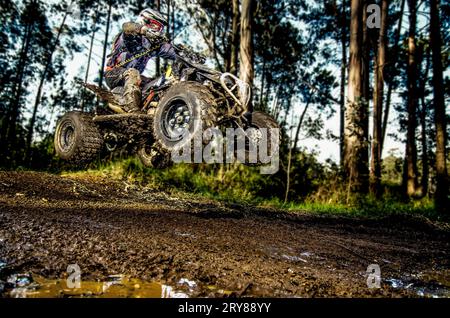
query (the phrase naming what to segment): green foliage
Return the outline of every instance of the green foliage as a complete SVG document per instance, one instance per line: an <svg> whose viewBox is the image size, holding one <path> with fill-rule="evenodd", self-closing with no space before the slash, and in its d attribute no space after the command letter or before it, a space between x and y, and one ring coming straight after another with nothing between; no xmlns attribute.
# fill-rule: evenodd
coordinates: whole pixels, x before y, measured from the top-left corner
<svg viewBox="0 0 450 318"><path fill-rule="evenodd" d="M260 201L264 197L270 197L271 180L271 176L263 175L259 173L258 168L239 165L234 166L230 165L200 165L178 164L165 169L156 169L144 167L137 158L129 158L121 160L117 160L107 164L100 164L88 172L106 174L116 178L125 179L145 185L160 189L176 191L177 190L203 195L228 201L253 202Z"/></svg>
<svg viewBox="0 0 450 318"><path fill-rule="evenodd" d="M180 164L164 169L156 169L145 167L134 157L113 160L112 162L99 162L88 171L68 172L78 174L95 174L118 180L124 180L144 186L169 192L181 192L191 195L216 199L227 202L233 202L279 208L295 213L300 212L328 215L338 215L352 217L377 218L392 215L410 215L421 216L435 220L448 221L443 216L436 213L431 199L425 198L419 200L403 201L399 191L400 185L393 183L383 184L384 194L382 199L377 199L370 195L353 196L349 198L347 189L341 178L336 166L330 164L322 165L313 158L305 154L299 154L295 157L300 163L294 173L303 174L303 178L296 178L290 194L291 201L285 204L283 200L284 190L282 179L277 174L272 176L261 175L257 167L250 167L242 165L200 165Z"/></svg>
<svg viewBox="0 0 450 318"><path fill-rule="evenodd" d="M266 205L271 206L284 208L290 211L296 211L313 213L321 215L339 215L353 217L378 218L393 215L403 215L422 216L434 220L448 221L442 216L436 213L432 200L428 199L424 199L410 202L407 203L388 199L378 200L370 196L366 196L356 205L349 205L341 203L308 202L300 203L290 203L285 205L278 201L266 202Z"/></svg>
<svg viewBox="0 0 450 318"><path fill-rule="evenodd" d="M383 181L386 183L397 184L401 184L402 180L403 159L399 157L397 157L392 154L389 155L389 156L383 159Z"/></svg>

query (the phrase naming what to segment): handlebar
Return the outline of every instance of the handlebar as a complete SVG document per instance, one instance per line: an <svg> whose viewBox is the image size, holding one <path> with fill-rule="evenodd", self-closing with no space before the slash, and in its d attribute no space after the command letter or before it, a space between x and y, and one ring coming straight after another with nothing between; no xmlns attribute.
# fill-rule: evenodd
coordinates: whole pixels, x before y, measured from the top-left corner
<svg viewBox="0 0 450 318"><path fill-rule="evenodd" d="M196 52L190 47L185 45L179 44L178 45L172 44L172 45L175 50L176 54L184 59L187 59L197 64L205 64L206 60L206 56L202 54Z"/></svg>
<svg viewBox="0 0 450 318"><path fill-rule="evenodd" d="M149 40L163 42L169 42L168 38L163 34L161 34L157 32L155 32L150 29L148 29L147 31L146 29L145 35Z"/></svg>
<svg viewBox="0 0 450 318"><path fill-rule="evenodd" d="M177 56L184 58L182 59L187 59L194 63L199 64L205 64L206 60L206 56L202 54L196 52L190 47L186 45L179 44L177 45L172 43L172 46L176 52ZM165 42L170 43L169 39L163 34L158 33L148 29L145 34L146 34L147 38L153 41Z"/></svg>

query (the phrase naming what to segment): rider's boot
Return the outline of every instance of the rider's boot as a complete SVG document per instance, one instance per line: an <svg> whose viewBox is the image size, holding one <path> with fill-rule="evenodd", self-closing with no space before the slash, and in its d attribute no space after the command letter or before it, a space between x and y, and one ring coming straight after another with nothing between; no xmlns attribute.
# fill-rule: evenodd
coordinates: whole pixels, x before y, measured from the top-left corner
<svg viewBox="0 0 450 318"><path fill-rule="evenodd" d="M133 113L140 112L141 96L141 91L140 87L141 79L139 71L135 69L129 69L123 73L125 81L122 102L122 107L125 111L129 113Z"/></svg>

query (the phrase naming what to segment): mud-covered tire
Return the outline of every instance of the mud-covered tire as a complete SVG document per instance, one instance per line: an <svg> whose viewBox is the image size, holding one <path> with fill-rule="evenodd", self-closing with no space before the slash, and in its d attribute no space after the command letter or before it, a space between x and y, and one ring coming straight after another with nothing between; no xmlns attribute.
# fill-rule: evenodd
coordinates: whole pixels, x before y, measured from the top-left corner
<svg viewBox="0 0 450 318"><path fill-rule="evenodd" d="M142 148L138 150L137 155L141 162L144 166L154 168L161 169L166 168L170 166L172 162L171 162L169 154L165 153L161 153L158 151L153 147L149 148L150 147L142 147Z"/></svg>
<svg viewBox="0 0 450 318"><path fill-rule="evenodd" d="M217 126L217 106L214 97L208 88L200 83L187 81L178 83L173 86L165 93L156 110L153 125L153 133L155 140L154 146L162 153L170 153L181 149L185 146L191 143L194 138L200 137L204 130ZM168 126L170 121L167 118L174 107L179 110L178 105L183 105L189 114L191 120L186 128L190 132L189 137L181 137L171 133Z"/></svg>
<svg viewBox="0 0 450 318"><path fill-rule="evenodd" d="M79 165L84 165L89 163L95 159L99 154L103 146L104 141L99 129L92 119L93 118L92 114L74 111L67 113L58 120L55 133L54 142L56 154L62 159L68 161L72 164Z"/></svg>
<svg viewBox="0 0 450 318"><path fill-rule="evenodd" d="M268 148L266 154L271 159L279 154L279 147L281 140L281 136L278 130L278 134L275 134L273 129L280 129L279 125L275 119L271 116L263 112L259 111L254 111L251 116L251 122L248 128L254 128L257 130L262 129L266 129L267 135L267 146ZM249 129L247 129L247 138L250 138L249 142L258 143L255 134L255 139L251 140L252 138L252 134L249 134ZM246 151L246 158L249 159L249 153L250 152ZM256 164L257 165L261 164L259 156L258 157L258 161ZM247 165L254 165L254 164L248 163L247 159Z"/></svg>

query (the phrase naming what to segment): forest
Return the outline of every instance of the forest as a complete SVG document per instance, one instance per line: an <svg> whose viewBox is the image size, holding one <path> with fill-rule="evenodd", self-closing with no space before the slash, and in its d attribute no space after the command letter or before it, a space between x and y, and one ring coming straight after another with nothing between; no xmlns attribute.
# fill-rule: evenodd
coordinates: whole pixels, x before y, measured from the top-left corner
<svg viewBox="0 0 450 318"><path fill-rule="evenodd" d="M101 173L162 188L171 188L228 201L241 201L286 208L335 213L374 215L389 213L414 213L440 220L449 220L449 186L448 179L449 159L450 43L450 2L437 0L281 0L277 1L263 0L151 0L143 1L98 0L3 0L0 9L0 147L2 151L0 166L2 170L33 170L60 173L70 171ZM70 167L55 155L53 140L56 119L69 110L95 111L96 107L103 107L95 97L80 85L80 81L106 86L103 70L113 39L123 22L134 20L140 11L147 7L158 9L168 17L167 37L171 42L187 44L206 55L210 66L220 71L235 74L253 86L252 104L254 109L271 113L282 129L279 172L270 176L258 174L258 168L232 164L175 165L166 169L145 168L130 154L121 152L105 153L88 167ZM305 141L323 145L325 141L337 145L338 156L319 159L327 147L304 147ZM151 77L160 74L167 68L167 61L155 59L146 71Z"/></svg>

